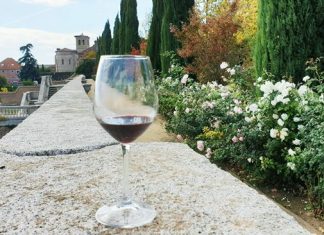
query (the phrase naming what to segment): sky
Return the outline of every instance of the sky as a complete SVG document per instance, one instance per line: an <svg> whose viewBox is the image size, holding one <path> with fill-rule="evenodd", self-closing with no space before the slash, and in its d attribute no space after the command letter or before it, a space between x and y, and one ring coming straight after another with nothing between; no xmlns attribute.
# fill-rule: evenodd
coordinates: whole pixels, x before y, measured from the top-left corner
<svg viewBox="0 0 324 235"><path fill-rule="evenodd" d="M89 36L91 45L93 45L94 40L101 34L104 28L106 21L109 20L112 32L115 18L119 11L120 5L120 0L0 0L1 6L0 35L0 61L10 57L17 60L23 55L18 48L29 43L33 44L32 53L37 60L39 64L54 64L55 52L57 48L64 48L75 49L75 40L74 36L82 33ZM152 0L137 0L137 12L139 23L139 32L141 36L146 36L149 25L149 19L151 14L152 4Z"/></svg>

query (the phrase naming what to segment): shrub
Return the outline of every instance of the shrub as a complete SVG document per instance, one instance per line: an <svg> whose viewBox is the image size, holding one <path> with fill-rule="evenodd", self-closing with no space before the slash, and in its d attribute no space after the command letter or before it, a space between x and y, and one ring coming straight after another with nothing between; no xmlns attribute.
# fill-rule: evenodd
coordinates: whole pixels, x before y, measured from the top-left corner
<svg viewBox="0 0 324 235"><path fill-rule="evenodd" d="M196 74L199 80L199 81L206 82L215 80L223 84L222 77L224 73L219 67L220 63L226 59L233 64L238 64L241 60L242 51L240 46L236 43L235 34L238 30L239 26L234 21L233 16L236 10L236 4L234 4L226 11L222 12L222 14L207 18L205 22L201 20L197 14L192 15L188 24L183 26L181 30L173 29L177 38L181 42L182 48L178 52L181 57L185 58L189 62L186 68L187 72Z"/></svg>
<svg viewBox="0 0 324 235"><path fill-rule="evenodd" d="M178 64L171 67L169 77L159 80L160 102L160 111L167 119L167 129L179 135L180 139L184 138L190 146L217 163L224 163L232 165L249 173L250 179L257 183L263 183L299 189L304 186L317 216L323 216L324 184L324 125L324 95L317 92L323 90L323 73L315 66L312 71L318 74L303 78L307 83L296 84L283 80L274 83L275 79L270 73L256 79L250 78L251 72L243 69L239 66L229 67L227 63L222 63L221 67L228 76L226 78L228 85L226 86L213 82L202 84L196 82L188 76Z"/></svg>

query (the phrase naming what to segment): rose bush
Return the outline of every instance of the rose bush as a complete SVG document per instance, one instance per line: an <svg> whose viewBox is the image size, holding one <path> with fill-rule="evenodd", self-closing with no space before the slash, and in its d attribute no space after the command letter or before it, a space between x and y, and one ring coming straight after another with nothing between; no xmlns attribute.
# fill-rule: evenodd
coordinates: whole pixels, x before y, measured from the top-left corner
<svg viewBox="0 0 324 235"><path fill-rule="evenodd" d="M227 86L211 82L204 84L196 82L177 64L173 65L167 78L159 79L160 105L160 112L167 118L167 130L177 134L179 140L184 139L190 146L206 156L213 162L230 164L248 173L254 181L295 188L305 188L317 214L323 216L324 201L324 131L323 127L324 117L322 86L323 73L316 71L316 66L312 68L312 73L304 78L304 84L295 84L285 80L274 82L272 75L266 74L261 78L253 79L250 72L238 66L231 67L225 62L219 66L228 75L222 79L227 82Z"/></svg>

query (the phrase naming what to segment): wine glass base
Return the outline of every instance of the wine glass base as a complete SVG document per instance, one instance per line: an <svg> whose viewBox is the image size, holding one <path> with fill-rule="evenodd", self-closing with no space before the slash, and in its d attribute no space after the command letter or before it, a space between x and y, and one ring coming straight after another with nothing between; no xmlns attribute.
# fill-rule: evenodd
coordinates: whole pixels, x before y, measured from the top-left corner
<svg viewBox="0 0 324 235"><path fill-rule="evenodd" d="M104 206L98 209L95 216L96 220L100 223L110 227L119 228L132 228L142 226L148 224L152 222L156 216L156 212L155 209L148 205L140 203L135 202L131 202L126 204L116 205L108 207L109 206Z"/></svg>

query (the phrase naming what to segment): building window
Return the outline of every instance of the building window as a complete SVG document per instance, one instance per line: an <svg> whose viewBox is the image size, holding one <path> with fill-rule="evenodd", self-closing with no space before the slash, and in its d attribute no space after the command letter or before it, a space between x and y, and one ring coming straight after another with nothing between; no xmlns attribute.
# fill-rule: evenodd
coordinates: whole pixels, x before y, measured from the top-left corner
<svg viewBox="0 0 324 235"><path fill-rule="evenodd" d="M69 58L69 64L71 64L71 58Z"/></svg>
<svg viewBox="0 0 324 235"><path fill-rule="evenodd" d="M81 45L81 40L79 39L78 41L78 45Z"/></svg>
<svg viewBox="0 0 324 235"><path fill-rule="evenodd" d="M62 65L64 65L64 59L62 59Z"/></svg>
<svg viewBox="0 0 324 235"><path fill-rule="evenodd" d="M84 40L83 38L82 43L84 46Z"/></svg>

